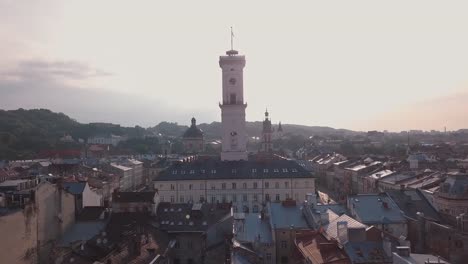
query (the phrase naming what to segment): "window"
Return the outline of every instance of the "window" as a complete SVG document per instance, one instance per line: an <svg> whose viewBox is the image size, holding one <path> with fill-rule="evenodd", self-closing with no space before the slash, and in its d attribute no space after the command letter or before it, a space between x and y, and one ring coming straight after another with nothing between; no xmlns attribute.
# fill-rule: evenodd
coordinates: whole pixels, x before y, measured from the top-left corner
<svg viewBox="0 0 468 264"><path fill-rule="evenodd" d="M289 193L286 193L285 196L286 199L289 199Z"/></svg>
<svg viewBox="0 0 468 264"><path fill-rule="evenodd" d="M193 185L191 184L189 184L189 190L192 190L193 189Z"/></svg>
<svg viewBox="0 0 468 264"><path fill-rule="evenodd" d="M235 213L238 211L237 206L232 206L234 214Z"/></svg>
<svg viewBox="0 0 468 264"><path fill-rule="evenodd" d="M230 104L236 104L236 94L235 93L231 93L230 96Z"/></svg>
<svg viewBox="0 0 468 264"><path fill-rule="evenodd" d="M211 187L211 189L214 190L215 188L215 186L212 182Z"/></svg>
<svg viewBox="0 0 468 264"><path fill-rule="evenodd" d="M287 168L283 168L283 172L288 172L288 169Z"/></svg>
<svg viewBox="0 0 468 264"><path fill-rule="evenodd" d="M257 209L259 209L258 206L259 205L254 205L252 211L254 213L258 213L259 210Z"/></svg>
<svg viewBox="0 0 468 264"><path fill-rule="evenodd" d="M292 171L293 172L297 172L297 169L293 168Z"/></svg>
<svg viewBox="0 0 468 264"><path fill-rule="evenodd" d="M266 255L266 259L269 263L270 261L271 263L272 257L271 253L267 253Z"/></svg>
<svg viewBox="0 0 468 264"><path fill-rule="evenodd" d="M295 193L295 200L299 200L299 196L298 193Z"/></svg>
<svg viewBox="0 0 468 264"><path fill-rule="evenodd" d="M268 173L268 169L264 169L263 171L264 173Z"/></svg>
<svg viewBox="0 0 468 264"><path fill-rule="evenodd" d="M237 196L238 195L234 194L232 196L232 202L237 202Z"/></svg>
<svg viewBox="0 0 468 264"><path fill-rule="evenodd" d="M178 241L177 241L174 246L174 248L179 249L180 247L180 245Z"/></svg>
<svg viewBox="0 0 468 264"><path fill-rule="evenodd" d="M244 194L243 197L243 201L246 202L247 202L248 199L246 194Z"/></svg>
<svg viewBox="0 0 468 264"><path fill-rule="evenodd" d="M204 202L204 196L202 195L200 195L199 201L202 202Z"/></svg>
<svg viewBox="0 0 468 264"><path fill-rule="evenodd" d="M243 188L246 189L247 189L247 183L243 183Z"/></svg>
<svg viewBox="0 0 468 264"><path fill-rule="evenodd" d="M281 243L281 248L287 248L287 242L284 240L282 240Z"/></svg>
<svg viewBox="0 0 468 264"><path fill-rule="evenodd" d="M175 185L171 184L171 190L175 190Z"/></svg>
<svg viewBox="0 0 468 264"><path fill-rule="evenodd" d="M171 203L174 203L175 201L175 200L174 196L171 196L170 199Z"/></svg>
<svg viewBox="0 0 468 264"><path fill-rule="evenodd" d="M193 247L193 240L192 242L191 240L187 242L187 247L188 249L192 249Z"/></svg>
<svg viewBox="0 0 468 264"><path fill-rule="evenodd" d="M231 173L232 171L232 174L236 174L237 172L237 170L236 169L232 169Z"/></svg>
<svg viewBox="0 0 468 264"><path fill-rule="evenodd" d="M252 188L257 189L258 186L256 181L255 183L254 181L253 186L254 187Z"/></svg>
<svg viewBox="0 0 468 264"><path fill-rule="evenodd" d="M177 174L177 170L173 170L172 173L173 175Z"/></svg>
<svg viewBox="0 0 468 264"><path fill-rule="evenodd" d="M278 201L280 201L280 194L276 194L275 200Z"/></svg>
<svg viewBox="0 0 468 264"><path fill-rule="evenodd" d="M270 201L270 197L269 194L265 194L265 199L266 201Z"/></svg>
<svg viewBox="0 0 468 264"><path fill-rule="evenodd" d="M285 188L289 188L289 182L285 182Z"/></svg>
<svg viewBox="0 0 468 264"><path fill-rule="evenodd" d="M257 169L252 169L252 173L256 173L257 171Z"/></svg>
<svg viewBox="0 0 468 264"><path fill-rule="evenodd" d="M224 193L222 196L222 202L225 203L226 203L227 199L226 201L226 196Z"/></svg>
<svg viewBox="0 0 468 264"><path fill-rule="evenodd" d="M256 194L253 195L253 199L256 203L258 200L258 195Z"/></svg>
<svg viewBox="0 0 468 264"><path fill-rule="evenodd" d="M164 202L164 196L160 196L160 201L163 202Z"/></svg>
<svg viewBox="0 0 468 264"><path fill-rule="evenodd" d="M200 171L203 175L205 172L205 170L203 169Z"/></svg>
<svg viewBox="0 0 468 264"><path fill-rule="evenodd" d="M216 170L214 169L212 169L211 172L212 174L216 174Z"/></svg>
<svg viewBox="0 0 468 264"><path fill-rule="evenodd" d="M185 174L185 170L183 170L182 169L181 174Z"/></svg>
<svg viewBox="0 0 468 264"><path fill-rule="evenodd" d="M236 183L232 183L232 189L236 189Z"/></svg>
<svg viewBox="0 0 468 264"><path fill-rule="evenodd" d="M277 173L279 172L279 169L274 169L274 172Z"/></svg>
<svg viewBox="0 0 468 264"><path fill-rule="evenodd" d="M184 203L184 196L181 195L179 198L179 201L182 203Z"/></svg>
<svg viewBox="0 0 468 264"><path fill-rule="evenodd" d="M214 203L216 202L216 197L215 196L211 196L211 202Z"/></svg>
<svg viewBox="0 0 468 264"><path fill-rule="evenodd" d="M190 170L190 174L194 174L195 172L195 170Z"/></svg>
<svg viewBox="0 0 468 264"><path fill-rule="evenodd" d="M275 188L278 189L279 187L279 182L275 182Z"/></svg>
<svg viewBox="0 0 468 264"><path fill-rule="evenodd" d="M221 189L225 190L226 188L226 183L222 183L222 187L221 185L222 188Z"/></svg>
<svg viewBox="0 0 468 264"><path fill-rule="evenodd" d="M269 187L269 182L265 182L264 184L266 189L270 188Z"/></svg>

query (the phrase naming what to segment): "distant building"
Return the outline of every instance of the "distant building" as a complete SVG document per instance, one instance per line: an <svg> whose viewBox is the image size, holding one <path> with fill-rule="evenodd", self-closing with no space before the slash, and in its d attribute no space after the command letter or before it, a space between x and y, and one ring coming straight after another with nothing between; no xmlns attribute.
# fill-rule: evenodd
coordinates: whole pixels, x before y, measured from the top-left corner
<svg viewBox="0 0 468 264"><path fill-rule="evenodd" d="M111 134L112 135L104 135L94 136L87 139L87 143L89 144L108 145L117 146L121 141L125 141L126 139L125 137Z"/></svg>
<svg viewBox="0 0 468 264"><path fill-rule="evenodd" d="M199 153L204 152L205 148L204 144L204 135L202 130L197 127L195 118L191 118L191 126L187 129L183 135L183 139L184 151L186 153Z"/></svg>
<svg viewBox="0 0 468 264"><path fill-rule="evenodd" d="M267 110L265 113L265 119L263 122L263 126L261 140L261 152L263 152L267 153L272 152L273 148L272 141L273 130L272 127L271 122L269 119L269 114Z"/></svg>
<svg viewBox="0 0 468 264"><path fill-rule="evenodd" d="M468 174L465 172L451 172L447 173L447 177L445 181L439 185L440 187L434 196L434 201L435 205L441 213L453 218L463 213L468 213Z"/></svg>

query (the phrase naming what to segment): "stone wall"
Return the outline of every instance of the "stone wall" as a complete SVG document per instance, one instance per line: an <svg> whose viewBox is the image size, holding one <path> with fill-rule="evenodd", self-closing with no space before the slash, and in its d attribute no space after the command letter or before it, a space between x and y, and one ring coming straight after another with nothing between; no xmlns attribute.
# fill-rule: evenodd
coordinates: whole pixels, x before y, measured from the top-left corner
<svg viewBox="0 0 468 264"><path fill-rule="evenodd" d="M36 249L37 243L37 227L36 223L37 217L35 206L31 204L30 205L26 205L24 209L19 209L6 215L0 216L0 233L3 239L0 240L0 254L1 258L0 262L5 263L14 263L23 264L37 263L37 253Z"/></svg>

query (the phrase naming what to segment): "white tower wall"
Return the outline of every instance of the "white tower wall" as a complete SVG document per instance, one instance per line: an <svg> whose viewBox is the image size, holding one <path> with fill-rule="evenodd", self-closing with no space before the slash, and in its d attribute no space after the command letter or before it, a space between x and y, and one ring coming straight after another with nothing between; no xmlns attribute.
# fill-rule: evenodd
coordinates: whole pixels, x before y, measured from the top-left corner
<svg viewBox="0 0 468 264"><path fill-rule="evenodd" d="M227 52L227 56L220 56L219 64L222 69L222 102L220 104L222 119L222 146L221 159L229 161L240 160L247 160L248 156L247 151L247 136L245 120L245 110L248 105L244 103L243 86L243 69L245 65L245 57L243 56L237 55L237 51L231 50Z"/></svg>

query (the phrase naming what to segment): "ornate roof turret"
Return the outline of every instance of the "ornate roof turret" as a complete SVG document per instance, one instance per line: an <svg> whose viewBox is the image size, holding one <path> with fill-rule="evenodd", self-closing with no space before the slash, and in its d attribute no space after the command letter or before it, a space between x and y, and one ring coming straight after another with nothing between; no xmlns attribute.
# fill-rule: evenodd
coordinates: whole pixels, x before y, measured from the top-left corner
<svg viewBox="0 0 468 264"><path fill-rule="evenodd" d="M191 120L191 126L187 129L183 135L183 138L203 138L203 131L196 126L196 119L193 117Z"/></svg>
<svg viewBox="0 0 468 264"><path fill-rule="evenodd" d="M277 131L279 132L283 132L282 126L280 121L278 127Z"/></svg>

